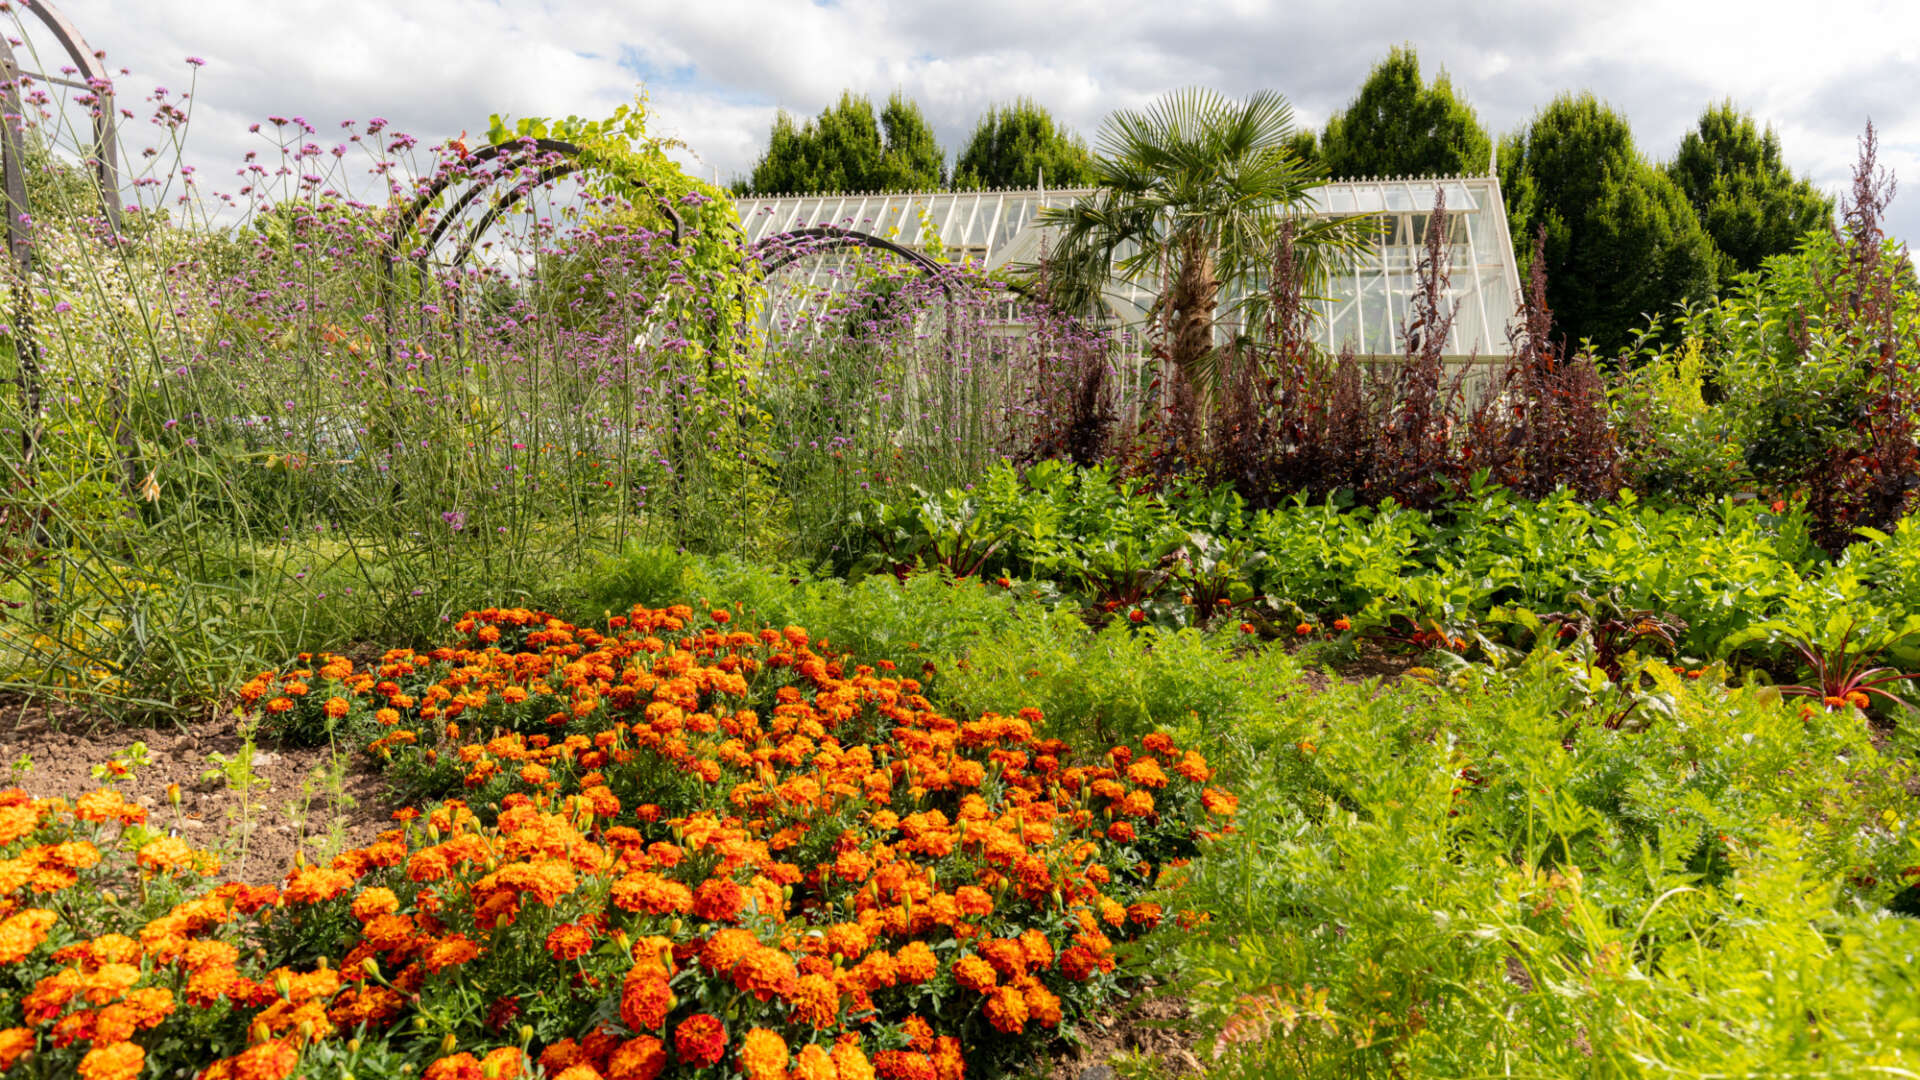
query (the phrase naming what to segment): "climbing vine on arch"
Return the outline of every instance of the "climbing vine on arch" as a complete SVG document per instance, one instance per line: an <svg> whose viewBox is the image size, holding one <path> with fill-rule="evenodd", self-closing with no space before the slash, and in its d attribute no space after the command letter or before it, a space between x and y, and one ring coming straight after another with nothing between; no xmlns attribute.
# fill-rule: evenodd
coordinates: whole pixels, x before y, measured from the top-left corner
<svg viewBox="0 0 1920 1080"><path fill-rule="evenodd" d="M728 193L687 173L670 155L684 144L647 132L644 96L601 119L491 116L486 138L495 147L521 140L560 140L578 149L571 158L590 197L578 220L583 230L663 229L663 203L678 220L679 243L649 282L655 291L646 332L632 343L635 351L670 352L682 379L673 385L645 388L674 399L673 419L652 449L655 469L641 482L670 501L669 516L678 531L748 535L780 506L764 466L770 455L764 411L755 404L757 364L764 347L760 316L766 295L760 268L747 249Z"/></svg>

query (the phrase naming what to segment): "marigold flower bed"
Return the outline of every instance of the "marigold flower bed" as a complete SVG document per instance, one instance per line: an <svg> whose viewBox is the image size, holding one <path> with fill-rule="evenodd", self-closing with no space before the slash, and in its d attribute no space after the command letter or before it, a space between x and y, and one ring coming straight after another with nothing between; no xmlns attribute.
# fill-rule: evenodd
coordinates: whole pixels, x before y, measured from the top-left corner
<svg viewBox="0 0 1920 1080"><path fill-rule="evenodd" d="M280 887L209 883L218 861L146 826L146 812L108 788L69 802L0 791L0 1068L15 1074L121 1080L148 1070L220 1080L277 1080L297 1070L461 1080L544 1075L583 1080L669 1076L945 1080L1033 1059L1062 1024L1116 996L1114 943L1153 930L1163 913L1142 896L1236 810L1203 759L1160 735L1083 760L1062 742L1036 738L1037 714L949 719L888 665L850 667L800 629L729 630L728 612L635 609L599 633L525 610L485 610L459 621L460 642L425 655L399 649L367 669L333 656L251 680L241 697L283 731L375 735L366 746L411 790L451 796L425 812L406 808L374 844L289 872Z"/></svg>

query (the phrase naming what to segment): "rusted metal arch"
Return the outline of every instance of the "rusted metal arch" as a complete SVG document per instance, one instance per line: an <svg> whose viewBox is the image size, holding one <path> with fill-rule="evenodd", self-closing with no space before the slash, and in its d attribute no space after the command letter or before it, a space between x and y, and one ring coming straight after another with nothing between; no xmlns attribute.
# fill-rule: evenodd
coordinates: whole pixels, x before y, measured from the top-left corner
<svg viewBox="0 0 1920 1080"><path fill-rule="evenodd" d="M18 371L16 378L22 407L20 441L23 469L35 471L42 395L40 356L32 331L27 282L33 268L32 211L26 186L25 160L27 115L20 88L32 78L91 94L92 152L87 163L93 171L108 228L118 231L120 217L116 117L112 85L101 55L95 52L59 10L43 0L26 3L0 4L0 9L17 14L22 6L43 24L66 53L81 80L58 74L24 71L6 34L0 33L0 177L0 191L6 199L7 250L15 265L13 339ZM123 429L117 438L130 483L135 475L129 434ZM49 617L40 586L30 588L36 622ZM30 527L45 544L45 511L32 515ZM119 396L118 377L111 388L116 402Z"/></svg>
<svg viewBox="0 0 1920 1080"><path fill-rule="evenodd" d="M434 203L451 186L465 181L472 184L431 232L425 249L429 251L442 239L454 218L507 173L477 174L470 169L462 172L449 172L435 177L402 212L389 241L387 272L400 257L400 247ZM525 160L515 164L531 164L549 155L561 161L543 167L540 178L531 184L519 185L495 211L502 211L519 201L532 188L584 168L576 161L583 151L575 144L562 140L530 137L486 146L467 154L462 163L473 168L510 155L522 155ZM684 225L669 199L658 197L655 203L670 221L675 244L683 240ZM478 227L481 232L497 218L498 212L488 215ZM469 235L465 250L470 250L478 232Z"/></svg>
<svg viewBox="0 0 1920 1080"><path fill-rule="evenodd" d="M398 215L381 260L382 304L387 330L383 349L389 374L395 357L394 325L397 320L395 270L403 255L402 247L437 200L456 183L470 184L433 228L421 246L418 261L423 269L460 214L503 178L513 176L518 168L545 162L532 180L519 182L470 229L448 265L459 266L470 256L482 234L505 212L520 202L528 193L548 183L586 168L577 161L583 151L578 145L564 140L527 137L485 146L464 155L460 171L448 171L434 177ZM674 244L683 242L684 224L669 199L658 195L654 203L670 222ZM478 168L502 160L511 170L488 173Z"/></svg>
<svg viewBox="0 0 1920 1080"><path fill-rule="evenodd" d="M475 177L473 183L453 203L436 223L422 246L428 253L435 249L463 212L482 195L493 189L494 183L488 182L483 178ZM537 187L579 170L573 163L564 161L542 169L537 178L517 186L512 194L516 197L530 186ZM492 180L496 181L501 177L495 176Z"/></svg>
<svg viewBox="0 0 1920 1080"><path fill-rule="evenodd" d="M38 351L32 336L24 283L32 270L32 218L25 173L26 113L20 87L31 78L89 93L94 143L88 163L94 174L107 224L117 230L120 216L115 107L111 81L103 61L59 10L42 0L28 4L15 3L4 7L17 14L22 7L45 26L72 62L81 79L23 69L6 34L0 33L0 136L0 187L7 201L7 244L18 273L16 281L14 341L19 370L18 379L24 414L21 435L23 460L31 462L37 448L37 422L41 393Z"/></svg>
<svg viewBox="0 0 1920 1080"><path fill-rule="evenodd" d="M73 63L80 78L23 70L7 36L0 33L0 109L5 110L0 127L0 182L9 203L7 230L9 251L23 274L31 268L31 221L24 169L26 116L20 89L23 82L31 78L92 94L93 155L88 161L99 188L103 211L109 225L117 229L120 217L116 118L112 85L103 61L59 11L44 0L5 5L17 15L23 9L43 23Z"/></svg>
<svg viewBox="0 0 1920 1080"><path fill-rule="evenodd" d="M753 245L750 252L761 265L764 272L770 273L809 255L846 248L861 247L888 252L905 260L928 277L939 280L942 270L941 266L925 255L869 233L827 225L815 225L765 237Z"/></svg>

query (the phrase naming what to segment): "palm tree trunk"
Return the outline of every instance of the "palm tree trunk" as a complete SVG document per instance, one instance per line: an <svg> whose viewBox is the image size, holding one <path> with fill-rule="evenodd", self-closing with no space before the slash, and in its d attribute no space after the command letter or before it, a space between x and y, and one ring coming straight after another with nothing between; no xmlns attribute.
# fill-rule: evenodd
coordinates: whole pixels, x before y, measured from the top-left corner
<svg viewBox="0 0 1920 1080"><path fill-rule="evenodd" d="M1207 373L1208 361L1214 349L1214 327L1220 289L1212 252L1202 236L1181 243L1181 254L1168 299L1171 316L1169 356L1176 377L1184 381L1184 394L1180 396L1195 415L1179 418L1184 429L1201 434L1213 401L1212 382Z"/></svg>

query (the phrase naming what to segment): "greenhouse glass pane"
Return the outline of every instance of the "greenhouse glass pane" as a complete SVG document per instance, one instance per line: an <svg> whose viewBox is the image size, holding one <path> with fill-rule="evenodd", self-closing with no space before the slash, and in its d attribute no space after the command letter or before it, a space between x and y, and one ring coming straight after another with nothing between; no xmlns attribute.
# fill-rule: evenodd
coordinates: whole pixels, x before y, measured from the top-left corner
<svg viewBox="0 0 1920 1080"><path fill-rule="evenodd" d="M1447 351L1454 354L1485 354L1488 349L1488 338L1477 298L1472 292L1454 296L1457 303L1454 321Z"/></svg>
<svg viewBox="0 0 1920 1080"><path fill-rule="evenodd" d="M1502 261L1499 249L1498 233L1496 224L1489 212L1479 211L1472 215L1468 223L1472 236L1473 261L1480 265L1497 265Z"/></svg>
<svg viewBox="0 0 1920 1080"><path fill-rule="evenodd" d="M1480 269L1477 276L1480 301L1492 323L1488 347L1502 349L1506 347L1507 332L1516 319L1517 297L1511 292L1504 267L1494 266Z"/></svg>

